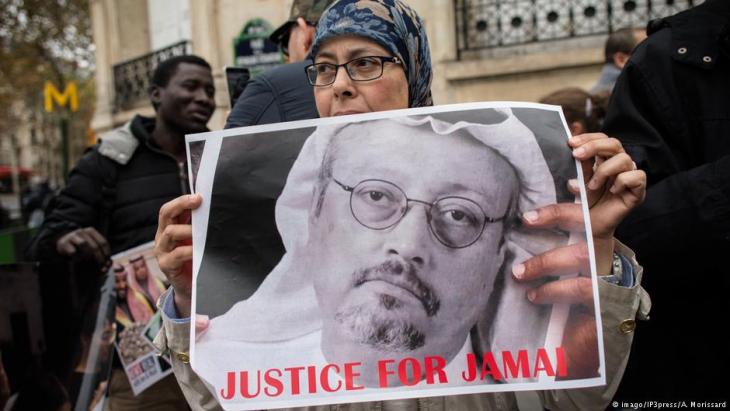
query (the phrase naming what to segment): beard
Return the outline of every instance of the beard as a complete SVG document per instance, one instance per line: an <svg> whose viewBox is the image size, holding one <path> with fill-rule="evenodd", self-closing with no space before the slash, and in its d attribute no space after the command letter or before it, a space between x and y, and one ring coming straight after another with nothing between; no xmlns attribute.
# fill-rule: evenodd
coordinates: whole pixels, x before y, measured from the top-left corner
<svg viewBox="0 0 730 411"><path fill-rule="evenodd" d="M400 308L403 304L391 295L379 294L379 307L374 307L370 304L362 304L346 307L336 313L334 319L340 326L344 328L351 338L357 342L371 347L379 351L386 352L400 353L415 350L425 345L425 335L411 322L393 314L391 310Z"/></svg>
<svg viewBox="0 0 730 411"><path fill-rule="evenodd" d="M432 287L421 279L418 268L408 262L393 257L379 264L356 270L349 275L352 281L350 286L354 290L365 286L373 281L388 283L392 286L412 295L420 304L407 303L386 291L367 291L355 294L346 300L335 310L332 318L336 327L344 337L363 346L370 347L380 352L401 353L412 351L425 346L424 320L416 320L421 309L426 317L434 317L440 310L440 301Z"/></svg>

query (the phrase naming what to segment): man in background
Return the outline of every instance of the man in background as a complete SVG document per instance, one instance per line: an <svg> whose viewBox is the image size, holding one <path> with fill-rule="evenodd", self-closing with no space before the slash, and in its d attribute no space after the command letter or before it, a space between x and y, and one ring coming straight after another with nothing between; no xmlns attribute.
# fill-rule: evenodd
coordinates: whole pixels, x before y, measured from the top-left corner
<svg viewBox="0 0 730 411"><path fill-rule="evenodd" d="M173 57L159 63L152 76L149 96L156 113L154 119L138 115L124 125L101 136L101 142L86 153L70 173L67 186L51 201L46 219L28 250L30 259L47 263L52 268L73 266L76 277L89 295L97 294L99 273L109 268L111 255L153 240L157 226L157 215L162 204L187 192L184 135L207 131L207 124L215 108L214 95L215 91L210 64L198 56L186 55ZM113 370L109 387L110 409L159 410L186 409L186 402L174 378L168 376L135 398L123 370L118 366ZM81 311L87 302L81 297Z"/></svg>
<svg viewBox="0 0 730 411"><path fill-rule="evenodd" d="M227 121L225 128L229 128L307 119L318 118L312 88L307 81L304 69L309 63L305 60L314 38L317 23L324 10L335 0L294 0L289 19L270 35L270 39L279 45L288 63L263 73L250 82L233 107Z"/></svg>
<svg viewBox="0 0 730 411"><path fill-rule="evenodd" d="M610 34L605 43L604 52L605 61L598 80L596 84L590 90L591 94L606 92L610 94L621 71L629 59L636 45L646 38L646 33L644 29L625 28L614 32Z"/></svg>

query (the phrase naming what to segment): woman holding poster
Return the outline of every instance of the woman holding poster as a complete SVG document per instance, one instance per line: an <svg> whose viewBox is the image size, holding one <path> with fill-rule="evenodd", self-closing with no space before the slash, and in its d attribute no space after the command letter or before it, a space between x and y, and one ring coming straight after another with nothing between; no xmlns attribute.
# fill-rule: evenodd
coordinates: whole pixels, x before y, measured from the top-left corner
<svg viewBox="0 0 730 411"><path fill-rule="evenodd" d="M431 68L428 44L421 20L411 8L399 0L362 1L341 0L330 7L320 20L311 53L314 63L306 69L321 117L328 117L431 105ZM642 200L645 192L645 174L637 170L618 142L601 134L575 136L569 141L575 158L581 162L586 180L597 272L610 275L614 260L625 261L618 285L601 280L598 287L602 303L603 333L606 351L606 386L579 390L538 391L543 407L566 409L598 409L606 406L617 386L628 358L632 335L618 331L618 322L636 316L643 290L638 285L642 273L630 252L615 242L612 232L626 214ZM177 353L174 368L190 403L196 408L213 409L219 405L184 362L187 356L191 303L191 226L184 223L186 212L201 205L201 196L183 196L163 206L156 238L156 251L160 265L175 290L162 296L161 303L165 312L165 332L160 336L167 348ZM587 242L583 242L551 250L514 264L511 269L515 282L526 282L543 277L583 271L589 252ZM576 310L571 312L567 327L575 330L564 334L573 338L563 342L569 362L576 367L565 372L575 375L596 373L598 357L580 351L581 347L596 345L597 333L580 331L595 329L595 318ZM531 304L580 303L591 307L593 298L589 277L564 278L535 288L526 293ZM516 395L510 392L433 398L417 404L433 409L512 409L516 407ZM523 227L536 229L552 227L567 229L582 221L579 204L553 204L521 213ZM372 406L389 408L387 404L376 403ZM215 394L225 396L217 388Z"/></svg>

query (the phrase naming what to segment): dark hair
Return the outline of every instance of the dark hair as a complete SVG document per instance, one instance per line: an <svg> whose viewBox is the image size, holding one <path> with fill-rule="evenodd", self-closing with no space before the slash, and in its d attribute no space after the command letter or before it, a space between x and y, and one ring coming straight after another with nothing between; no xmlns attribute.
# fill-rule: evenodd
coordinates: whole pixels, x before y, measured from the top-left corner
<svg viewBox="0 0 730 411"><path fill-rule="evenodd" d="M576 87L571 87L558 90L540 99L540 103L558 105L562 107L566 120L570 124L577 121L583 125L585 132L595 132L600 131L601 125L605 116L608 97L608 93L592 95L584 90Z"/></svg>
<svg viewBox="0 0 730 411"><path fill-rule="evenodd" d="M611 33L607 39L605 45L604 54L606 63L612 63L614 54L621 52L630 55L637 44L637 39L635 33L638 29L632 28L624 28Z"/></svg>
<svg viewBox="0 0 730 411"><path fill-rule="evenodd" d="M209 63L201 57L193 55L181 55L179 56L175 56L159 62L155 69L151 78L150 84L151 86L166 87L176 71L178 66L182 63L186 63L198 65L206 68L212 71L212 69Z"/></svg>

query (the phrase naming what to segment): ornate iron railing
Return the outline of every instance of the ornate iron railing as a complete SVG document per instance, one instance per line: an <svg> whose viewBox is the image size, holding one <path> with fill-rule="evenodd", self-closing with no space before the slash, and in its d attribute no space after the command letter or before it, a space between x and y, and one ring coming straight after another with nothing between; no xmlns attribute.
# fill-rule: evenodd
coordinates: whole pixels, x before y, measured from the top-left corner
<svg viewBox="0 0 730 411"><path fill-rule="evenodd" d="M162 61L171 57L188 53L190 43L186 40L161 49L157 50L145 55L120 63L113 66L114 92L114 107L116 111L131 109L148 102L148 90L152 73L157 64Z"/></svg>
<svg viewBox="0 0 730 411"><path fill-rule="evenodd" d="M464 51L476 50L609 33L627 27L644 27L652 19L668 16L703 2L705 0L454 0L459 59Z"/></svg>

